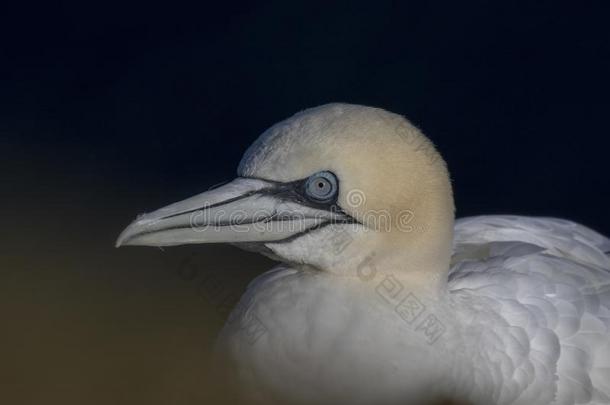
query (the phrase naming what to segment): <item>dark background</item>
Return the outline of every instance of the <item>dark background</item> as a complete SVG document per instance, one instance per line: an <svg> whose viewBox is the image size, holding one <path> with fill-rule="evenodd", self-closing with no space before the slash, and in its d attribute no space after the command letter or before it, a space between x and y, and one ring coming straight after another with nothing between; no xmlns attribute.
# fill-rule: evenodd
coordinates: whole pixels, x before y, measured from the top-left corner
<svg viewBox="0 0 610 405"><path fill-rule="evenodd" d="M335 101L379 106L407 116L433 140L447 161L453 177L458 216L499 213L566 217L610 235L608 163L608 114L610 87L610 15L602 3L556 1L396 2L271 2L257 3L200 3L196 6L144 3L119 4L81 2L0 4L0 161L2 228L0 282L0 394L15 403L137 403L184 404L219 401L227 396L214 381L218 370L207 366L211 344L231 305L250 279L273 264L267 260L226 246L181 247L170 249L112 248L115 238L135 215L194 194L233 177L242 152L266 127L304 108Z"/></svg>

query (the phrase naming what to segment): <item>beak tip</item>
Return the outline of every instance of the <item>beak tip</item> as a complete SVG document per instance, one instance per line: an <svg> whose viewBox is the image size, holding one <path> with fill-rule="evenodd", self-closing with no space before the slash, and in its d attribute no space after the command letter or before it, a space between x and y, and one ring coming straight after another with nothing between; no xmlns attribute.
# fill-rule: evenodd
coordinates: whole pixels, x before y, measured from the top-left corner
<svg viewBox="0 0 610 405"><path fill-rule="evenodd" d="M127 245L126 244L126 238L125 238L123 233L121 233L117 239L114 246L116 247L114 248L119 248L119 247Z"/></svg>
<svg viewBox="0 0 610 405"><path fill-rule="evenodd" d="M115 248L118 248L124 246L130 245L130 242L133 238L133 223L132 223L120 233L115 243Z"/></svg>

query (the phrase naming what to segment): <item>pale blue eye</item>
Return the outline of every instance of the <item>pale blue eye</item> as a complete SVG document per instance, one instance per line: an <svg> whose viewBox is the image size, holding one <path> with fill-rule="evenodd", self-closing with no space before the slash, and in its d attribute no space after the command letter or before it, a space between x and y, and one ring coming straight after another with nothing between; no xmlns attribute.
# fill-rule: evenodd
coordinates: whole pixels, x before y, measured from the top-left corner
<svg viewBox="0 0 610 405"><path fill-rule="evenodd" d="M308 197L318 202L331 202L335 197L338 190L338 183L334 174L327 171L322 171L310 176L307 181L305 187L305 191Z"/></svg>

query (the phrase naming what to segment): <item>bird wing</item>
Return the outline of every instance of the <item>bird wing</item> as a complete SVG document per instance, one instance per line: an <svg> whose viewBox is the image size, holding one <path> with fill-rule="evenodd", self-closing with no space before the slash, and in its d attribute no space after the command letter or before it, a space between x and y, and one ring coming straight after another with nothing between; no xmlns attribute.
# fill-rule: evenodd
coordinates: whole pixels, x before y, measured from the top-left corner
<svg viewBox="0 0 610 405"><path fill-rule="evenodd" d="M581 225L561 219L512 216L480 216L461 219L456 222L452 266L449 276L449 290L465 326L465 338L479 343L473 355L475 387L489 387L488 395L497 403L609 404L610 397L610 239Z"/></svg>

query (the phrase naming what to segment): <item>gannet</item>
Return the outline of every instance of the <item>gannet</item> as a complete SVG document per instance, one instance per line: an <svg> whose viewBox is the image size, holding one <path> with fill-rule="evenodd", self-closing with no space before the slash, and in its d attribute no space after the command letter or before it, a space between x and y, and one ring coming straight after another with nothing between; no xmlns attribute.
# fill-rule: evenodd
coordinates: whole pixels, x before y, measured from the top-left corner
<svg viewBox="0 0 610 405"><path fill-rule="evenodd" d="M263 253L281 262L278 266L252 281L219 336L219 347L233 360L249 398L261 403L386 404L422 403L445 399L477 404L610 404L610 239L568 220L517 216L479 216L455 220L452 188L446 164L431 142L404 117L376 108L345 104L330 104L302 111L266 130L247 150L238 168L238 177L229 183L139 217L122 232L116 245L170 246L184 244L225 242Z"/></svg>

